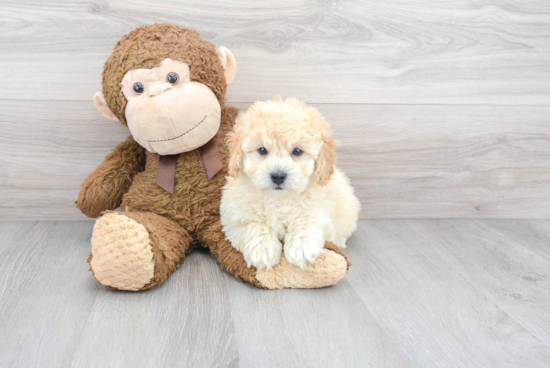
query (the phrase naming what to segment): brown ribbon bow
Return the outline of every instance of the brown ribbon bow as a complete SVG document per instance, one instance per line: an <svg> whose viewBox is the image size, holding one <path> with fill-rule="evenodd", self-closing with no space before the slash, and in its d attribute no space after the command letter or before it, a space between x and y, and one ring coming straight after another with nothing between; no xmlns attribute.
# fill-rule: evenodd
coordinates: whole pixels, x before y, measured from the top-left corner
<svg viewBox="0 0 550 368"><path fill-rule="evenodd" d="M158 168L157 171L156 184L170 193L173 194L174 190L175 176L176 165L179 154L174 155L159 156ZM222 169L223 165L219 151L218 145L214 137L210 141L200 148L202 155L202 160L209 180Z"/></svg>

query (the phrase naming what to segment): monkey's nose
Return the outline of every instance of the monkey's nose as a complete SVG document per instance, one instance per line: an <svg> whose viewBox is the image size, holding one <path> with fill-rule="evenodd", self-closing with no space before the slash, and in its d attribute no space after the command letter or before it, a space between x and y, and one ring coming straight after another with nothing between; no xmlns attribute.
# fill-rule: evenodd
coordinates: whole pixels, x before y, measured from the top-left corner
<svg viewBox="0 0 550 368"><path fill-rule="evenodd" d="M150 86L148 89L149 96L154 96L158 94L160 94L172 88L172 85L169 83L162 83L162 84Z"/></svg>
<svg viewBox="0 0 550 368"><path fill-rule="evenodd" d="M287 176L287 174L283 172L276 172L270 174L272 182L278 185L282 184L285 180Z"/></svg>

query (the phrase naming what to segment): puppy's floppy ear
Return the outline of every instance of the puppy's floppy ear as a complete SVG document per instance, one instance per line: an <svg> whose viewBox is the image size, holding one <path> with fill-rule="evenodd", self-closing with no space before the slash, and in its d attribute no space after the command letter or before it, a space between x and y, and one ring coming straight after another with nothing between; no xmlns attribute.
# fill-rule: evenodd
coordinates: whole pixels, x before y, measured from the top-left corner
<svg viewBox="0 0 550 368"><path fill-rule="evenodd" d="M230 157L228 167L228 172L231 177L236 178L240 169L243 154L240 140L239 135L237 131L233 131L228 134L228 144L230 153Z"/></svg>
<svg viewBox="0 0 550 368"><path fill-rule="evenodd" d="M334 148L338 143L337 141L332 139L330 133L322 134L323 140L323 144L319 153L318 158L315 163L315 175L318 183L322 186L326 185L331 178L334 173L334 167L336 159L336 153Z"/></svg>

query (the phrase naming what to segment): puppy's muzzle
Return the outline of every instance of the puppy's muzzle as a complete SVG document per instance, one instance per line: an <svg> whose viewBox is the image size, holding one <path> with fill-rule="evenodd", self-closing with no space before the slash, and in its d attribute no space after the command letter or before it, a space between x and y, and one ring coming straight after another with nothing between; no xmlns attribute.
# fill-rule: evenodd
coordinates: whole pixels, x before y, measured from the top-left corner
<svg viewBox="0 0 550 368"><path fill-rule="evenodd" d="M272 182L278 185L278 186L284 183L285 180L287 176L287 174L283 172L276 172L270 174Z"/></svg>

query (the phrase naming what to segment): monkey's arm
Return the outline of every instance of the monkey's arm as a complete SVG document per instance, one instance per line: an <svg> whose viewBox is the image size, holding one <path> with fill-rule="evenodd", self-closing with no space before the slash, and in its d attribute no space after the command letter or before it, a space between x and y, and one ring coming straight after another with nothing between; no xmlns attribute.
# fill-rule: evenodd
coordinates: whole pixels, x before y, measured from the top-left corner
<svg viewBox="0 0 550 368"><path fill-rule="evenodd" d="M104 210L113 210L120 205L124 193L126 193L133 179L134 175L143 170L145 165L145 150L134 139L130 135L126 140L122 142L108 154L103 162L87 177L82 185L76 205L87 217L98 217Z"/></svg>

